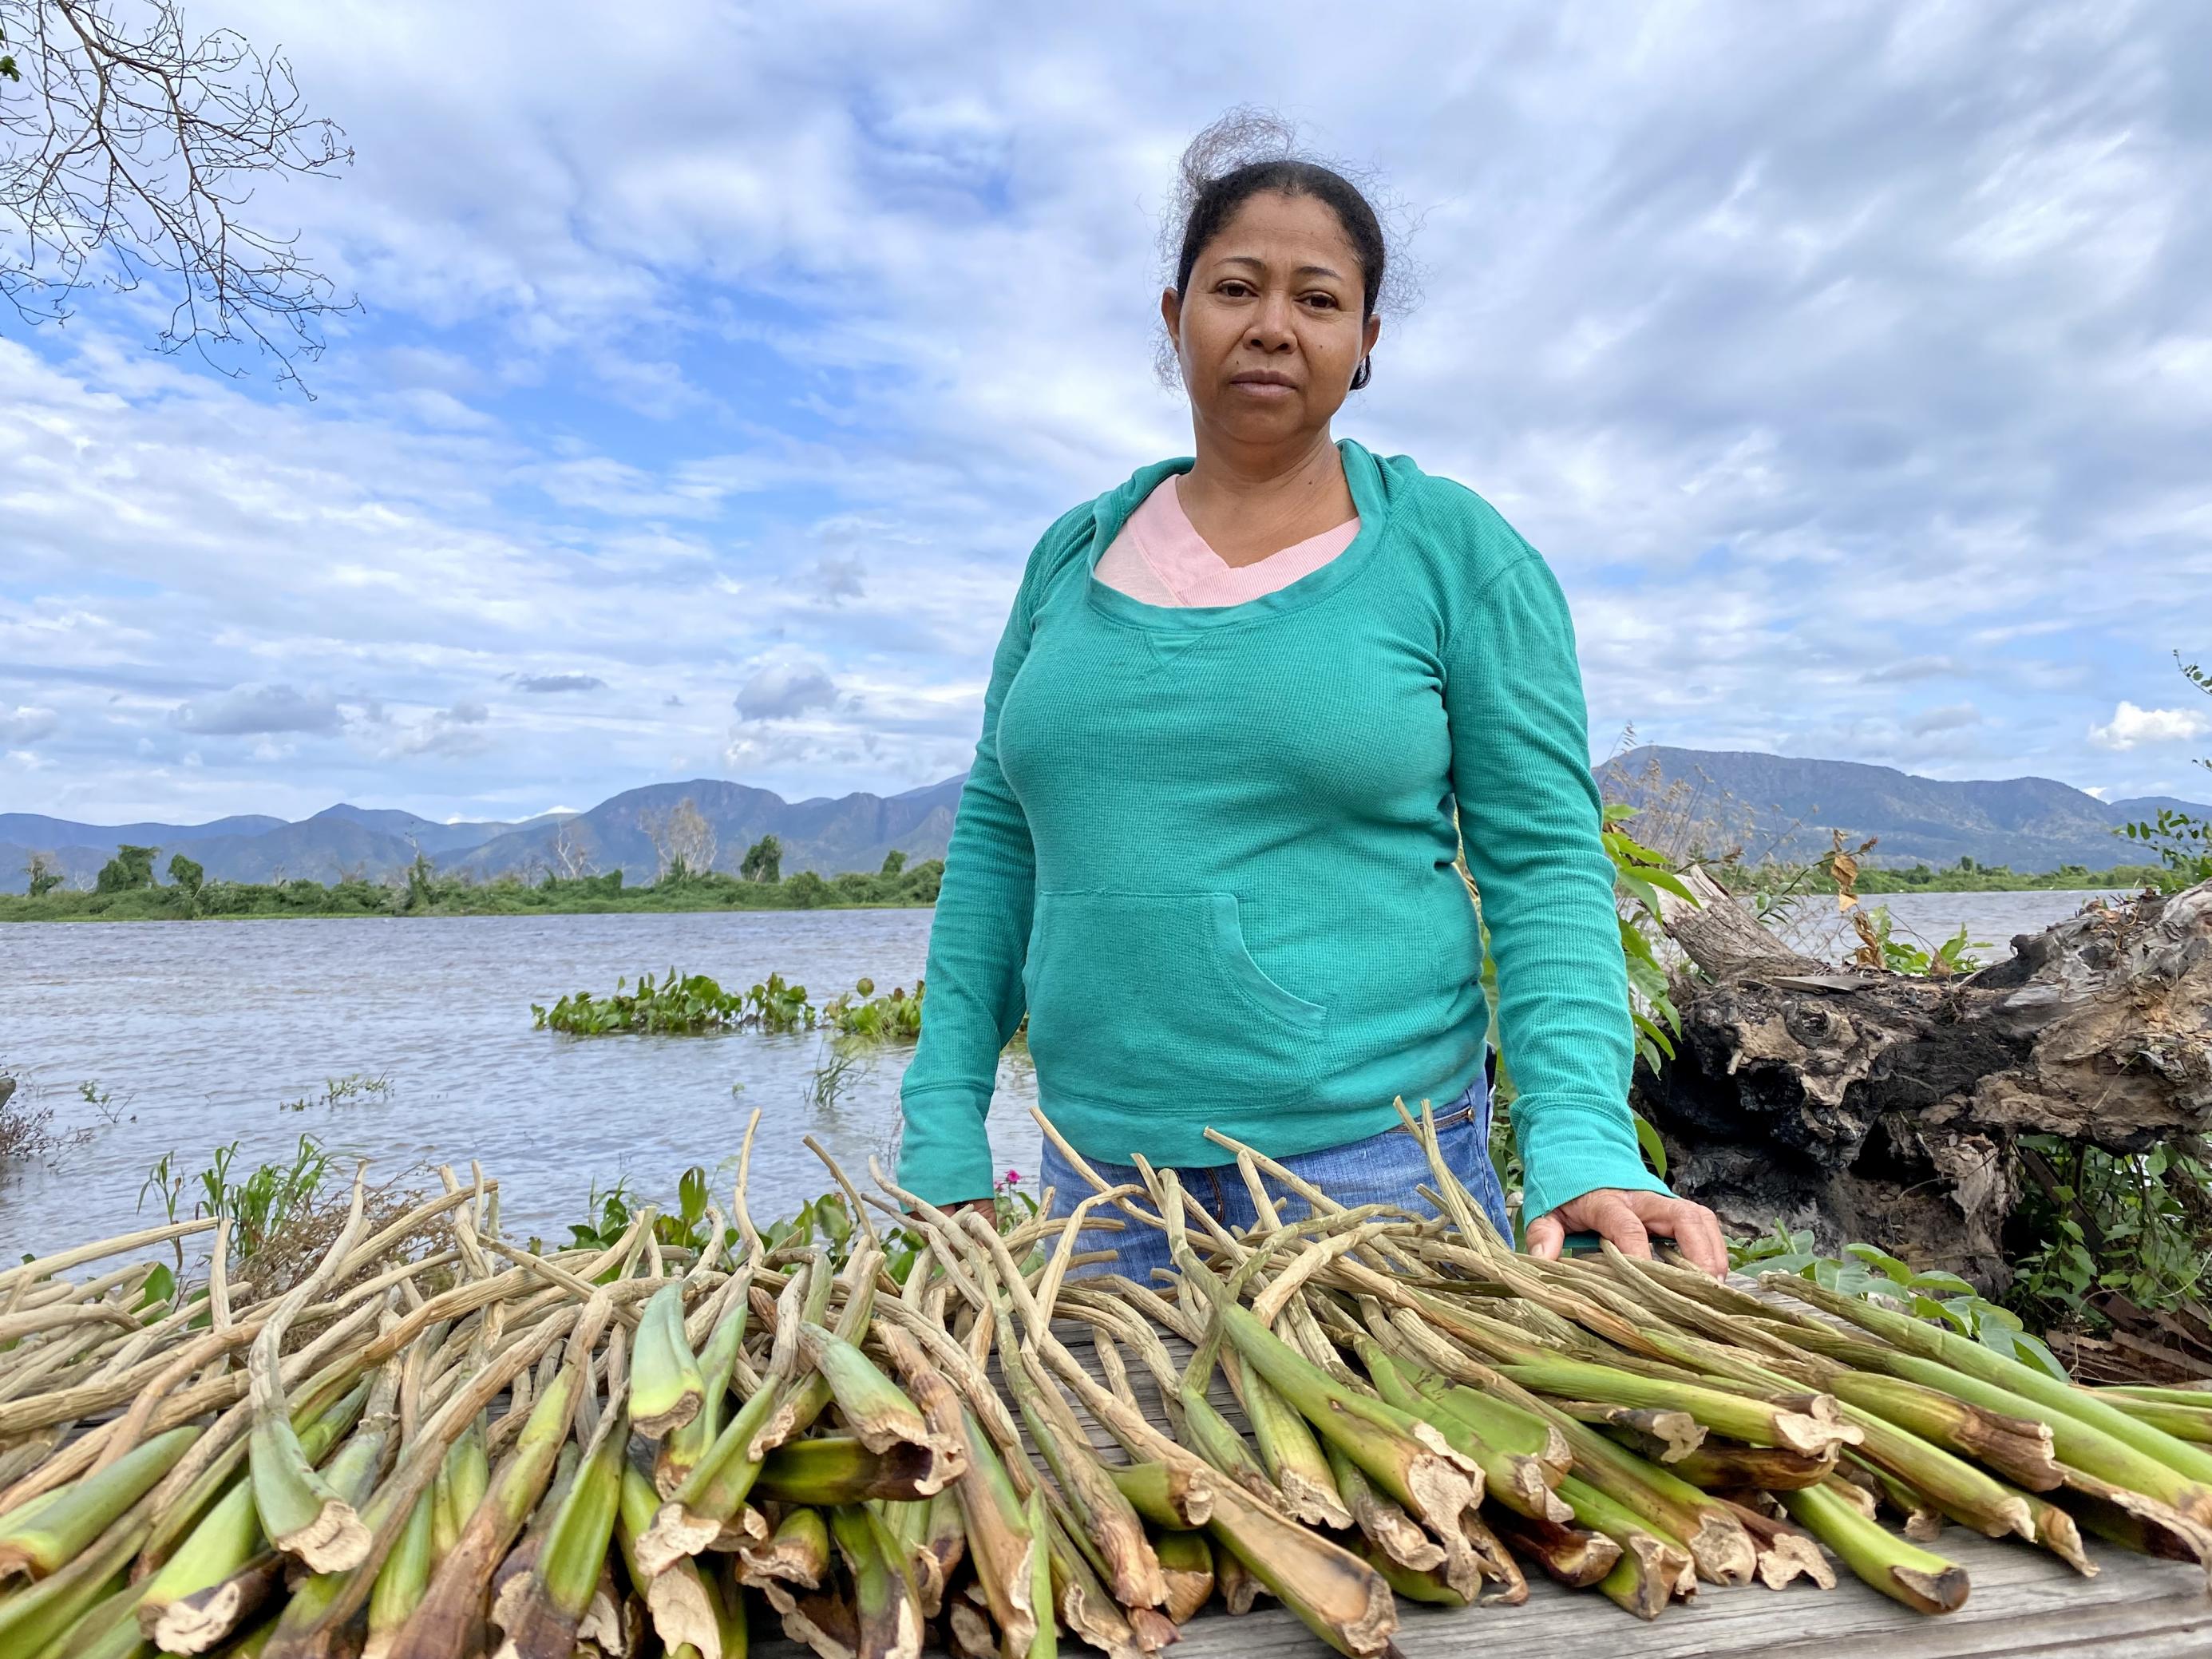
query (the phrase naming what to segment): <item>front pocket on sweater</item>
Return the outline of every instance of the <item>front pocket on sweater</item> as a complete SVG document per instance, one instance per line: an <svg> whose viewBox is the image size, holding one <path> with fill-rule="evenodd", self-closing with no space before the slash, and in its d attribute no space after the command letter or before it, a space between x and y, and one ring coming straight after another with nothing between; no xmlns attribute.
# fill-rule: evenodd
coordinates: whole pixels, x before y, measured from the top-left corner
<svg viewBox="0 0 2212 1659"><path fill-rule="evenodd" d="M1044 1102L1062 1098L1145 1112L1211 1116L1217 1109L1271 1103L1294 1105L1312 1089L1328 1012L1276 984L1252 957L1244 940L1236 896L1226 893L1141 894L1040 892L1024 977L1030 1010L1030 1045Z"/></svg>

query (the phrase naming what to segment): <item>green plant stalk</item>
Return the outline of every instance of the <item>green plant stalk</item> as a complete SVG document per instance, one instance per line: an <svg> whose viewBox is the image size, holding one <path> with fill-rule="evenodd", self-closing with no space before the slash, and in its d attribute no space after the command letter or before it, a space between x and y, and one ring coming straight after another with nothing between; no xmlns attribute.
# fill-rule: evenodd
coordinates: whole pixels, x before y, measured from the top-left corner
<svg viewBox="0 0 2212 1659"><path fill-rule="evenodd" d="M1907 1354L1899 1354L1893 1363L1897 1374L1995 1413L2015 1417L2033 1413L2048 1425L2058 1462L2159 1501L2202 1525L2212 1522L2212 1490L2196 1484L2175 1466L2106 1431L2103 1425L1976 1376ZM2088 1399L2085 1391L2075 1390L2076 1397ZM2159 1434L2174 1446L2184 1443Z"/></svg>
<svg viewBox="0 0 2212 1659"><path fill-rule="evenodd" d="M1047 1548L1032 1549L1030 1562L1030 1603L1036 1613L1033 1632L1027 1650L1027 1659L1056 1659L1058 1650L1058 1628L1054 1612L1053 1552ZM1048 1537L1048 1524L1040 1488L1033 1486L1027 1505L1027 1517L1031 1538L1041 1540Z"/></svg>
<svg viewBox="0 0 2212 1659"><path fill-rule="evenodd" d="M149 1533L150 1506L144 1498L42 1580L0 1599L0 1653L36 1654L120 1585L117 1583Z"/></svg>
<svg viewBox="0 0 2212 1659"><path fill-rule="evenodd" d="M2212 1407L2175 1403L2166 1401L2118 1397L2112 1402L2127 1415L2172 1437L2196 1444L2212 1444Z"/></svg>
<svg viewBox="0 0 2212 1659"><path fill-rule="evenodd" d="M860 1504L844 1504L830 1511L830 1532L851 1577L859 1637L855 1659L888 1659L888 1656L918 1654L922 1625L915 1587L905 1573L902 1558L871 1510Z"/></svg>
<svg viewBox="0 0 2212 1659"><path fill-rule="evenodd" d="M1458 1516L1475 1503L1480 1465L1455 1451L1434 1429L1409 1413L1352 1390L1290 1347L1248 1310L1222 1299L1214 1307L1224 1335L1240 1356L1389 1496L1441 1536L1449 1549L1458 1536Z"/></svg>
<svg viewBox="0 0 2212 1659"><path fill-rule="evenodd" d="M693 1560L684 1558L659 1574L647 1574L636 1553L637 1540L651 1528L659 1501L647 1474L623 1461L615 1534L633 1590L643 1599L654 1632L663 1646L673 1653L688 1645L708 1659L718 1659L724 1614L713 1598L706 1577Z"/></svg>
<svg viewBox="0 0 2212 1659"><path fill-rule="evenodd" d="M2134 1418L2094 1392L2057 1379L1972 1340L1855 1297L1839 1296L1808 1281L1784 1275L1767 1275L1792 1294L1860 1325L1910 1356L1937 1364L2043 1408L2037 1415L2051 1419L2056 1437L2062 1416L2133 1448L2153 1464L2164 1464L2177 1478L2168 1485L2195 1487L2185 1504L2161 1498L2199 1522L2212 1522L2212 1450L2175 1438ZM2065 1462L2080 1465L2080 1460L2061 1447L2057 1455ZM1900 1367L1896 1374L1923 1381ZM2001 1405L1989 1408L2019 1416Z"/></svg>
<svg viewBox="0 0 2212 1659"><path fill-rule="evenodd" d="M466 1516L458 1513L451 1497L453 1454L451 1448L435 1474L428 1497L431 1517L431 1559L433 1566L455 1547Z"/></svg>
<svg viewBox="0 0 2212 1659"><path fill-rule="evenodd" d="M1826 1377L1827 1386L1839 1399L2035 1491L2048 1491L2062 1479L2054 1455L2052 1431L2039 1411L2033 1417L1995 1413L1923 1381L1850 1370Z"/></svg>
<svg viewBox="0 0 2212 1659"><path fill-rule="evenodd" d="M2069 1470L2066 1486L2051 1495L2052 1501L2087 1532L2122 1547L2157 1559L2196 1561L2203 1566L2212 1584L2212 1535L2171 1507L2080 1472Z"/></svg>
<svg viewBox="0 0 2212 1659"><path fill-rule="evenodd" d="M2074 1571L2085 1577L2097 1577L2098 1565L2086 1554L2075 1518L2050 1498L2039 1493L2022 1492L2021 1496L2028 1506L2035 1526L2035 1542L2067 1563Z"/></svg>
<svg viewBox="0 0 2212 1659"><path fill-rule="evenodd" d="M486 1589L497 1566L528 1520L560 1463L580 1395L587 1384L588 1365L579 1358L563 1362L538 1393L529 1415L453 1548L434 1568L428 1588L392 1645L392 1659L445 1659L465 1650L481 1625Z"/></svg>
<svg viewBox="0 0 2212 1659"><path fill-rule="evenodd" d="M1708 1440L1683 1456L1661 1465L1692 1485L1706 1491L1747 1489L1780 1490L1817 1484L1836 1468L1836 1456L1814 1457L1782 1449ZM1639 1449L1635 1441L1617 1432L1611 1437L1632 1449Z"/></svg>
<svg viewBox="0 0 2212 1659"><path fill-rule="evenodd" d="M1923 1495L1947 1516L1992 1538L2014 1534L2033 1540L2034 1530L2033 1514L2014 1489L1928 1441L1920 1438L1856 1406L1845 1407L1846 1418L1860 1426L1866 1435L1856 1455Z"/></svg>
<svg viewBox="0 0 2212 1659"><path fill-rule="evenodd" d="M696 1419L706 1403L706 1385L702 1370L685 1338L681 1280L666 1284L647 1303L635 1333L629 1394L632 1425L638 1435L656 1442Z"/></svg>
<svg viewBox="0 0 2212 1659"><path fill-rule="evenodd" d="M137 1610L137 1622L149 1640L156 1638L162 1619L173 1604L214 1589L252 1562L265 1546L250 1480L235 1480L161 1565L143 1580L143 1591ZM338 1405L314 1418L300 1437L304 1454L319 1463L356 1418L369 1393L366 1379Z"/></svg>
<svg viewBox="0 0 2212 1659"><path fill-rule="evenodd" d="M1375 1490L1364 1474L1339 1449L1330 1445L1325 1453L1340 1498L1363 1535L1381 1547L1395 1562L1412 1571L1425 1572L1446 1563L1447 1551L1398 1505Z"/></svg>
<svg viewBox="0 0 2212 1659"><path fill-rule="evenodd" d="M1643 1450L1656 1461L1671 1466L1696 1449L1705 1439L1706 1430L1686 1413L1591 1402L1559 1401L1559 1408L1580 1421L1613 1431L1620 1443Z"/></svg>
<svg viewBox="0 0 2212 1659"><path fill-rule="evenodd" d="M1693 1584L1694 1557L1684 1540L1615 1499L1600 1487L1577 1476L1568 1476L1558 1489L1562 1500L1569 1505L1577 1526L1603 1536L1617 1546L1622 1553L1599 1581L1601 1591L1637 1617L1655 1619L1674 1596Z"/></svg>
<svg viewBox="0 0 2212 1659"><path fill-rule="evenodd" d="M1559 1413L1551 1419L1573 1451L1579 1477L1637 1515L1662 1536L1679 1538L1686 1544L1701 1577L1723 1584L1747 1583L1756 1573L1756 1547L1739 1520L1722 1504L1661 1467L1620 1446L1601 1432Z"/></svg>
<svg viewBox="0 0 2212 1659"><path fill-rule="evenodd" d="M1497 1370L1532 1391L1565 1400L1600 1401L1637 1407L1681 1411L1713 1432L1751 1444L1773 1446L1815 1454L1835 1440L1815 1420L1761 1399L1722 1392L1685 1382L1663 1380L1571 1358L1540 1355L1496 1365Z"/></svg>
<svg viewBox="0 0 2212 1659"><path fill-rule="evenodd" d="M1154 1526L1170 1530L1191 1531L1202 1528L1211 1514L1213 1485L1187 1465L1146 1461L1108 1467L1108 1474L1139 1515Z"/></svg>
<svg viewBox="0 0 2212 1659"><path fill-rule="evenodd" d="M924 1617L935 1618L941 1612L944 1593L965 1554L965 1536L957 1493L949 1487L928 1499L918 1547L917 1571L923 1593Z"/></svg>
<svg viewBox="0 0 2212 1659"><path fill-rule="evenodd" d="M452 1534L444 1546L449 1550L488 1491L490 1472L482 1419L471 1423L451 1447L440 1468L444 1485L441 1500Z"/></svg>
<svg viewBox="0 0 2212 1659"><path fill-rule="evenodd" d="M871 1450L884 1453L901 1443L933 1444L930 1431L920 1411L900 1387L866 1358L859 1348L817 1323L800 1326L800 1343L855 1436Z"/></svg>
<svg viewBox="0 0 2212 1659"><path fill-rule="evenodd" d="M787 1386L771 1376L722 1430L708 1452L663 1505L653 1526L640 1541L639 1553L648 1571L664 1571L678 1559L696 1554L710 1546L744 1504L761 1473L763 1463L748 1455L748 1448L787 1397Z"/></svg>
<svg viewBox="0 0 2212 1659"><path fill-rule="evenodd" d="M1852 1460L1858 1472L1871 1479L1879 1500L1902 1521L1902 1529L1908 1539L1917 1542L1931 1542L1939 1535L1945 1518L1942 1510L1928 1497L1886 1468L1866 1459L1854 1456Z"/></svg>
<svg viewBox="0 0 2212 1659"><path fill-rule="evenodd" d="M1241 1434L1213 1407L1199 1386L1187 1385L1178 1397L1184 1437L1191 1451L1251 1494L1273 1505L1280 1506L1284 1501Z"/></svg>
<svg viewBox="0 0 2212 1659"><path fill-rule="evenodd" d="M1547 1576L1571 1589L1589 1588L1609 1576L1622 1553L1621 1547L1608 1535L1576 1525L1534 1521L1508 1511L1492 1519L1497 1532L1519 1551L1536 1561Z"/></svg>
<svg viewBox="0 0 2212 1659"><path fill-rule="evenodd" d="M522 1595L550 1526L566 1497L581 1461L581 1447L572 1437L562 1443L548 1489L530 1515L518 1541L498 1560L490 1575L488 1609L495 1623L511 1597ZM486 1636L480 1628L472 1638L481 1645Z"/></svg>
<svg viewBox="0 0 2212 1659"><path fill-rule="evenodd" d="M1188 1623L1212 1597L1215 1579L1212 1554L1203 1532L1172 1528L1161 1531L1154 1538L1154 1548L1170 1594L1163 1609L1170 1621L1178 1626Z"/></svg>
<svg viewBox="0 0 2212 1659"><path fill-rule="evenodd" d="M1547 1485L1572 1469L1572 1449L1548 1418L1504 1398L1454 1382L1418 1361L1376 1345L1370 1352L1384 1358L1395 1376L1432 1406L1444 1407L1471 1427L1485 1443L1510 1455L1533 1458L1543 1467ZM1358 1352L1367 1357L1371 1350L1363 1346Z"/></svg>
<svg viewBox="0 0 2212 1659"><path fill-rule="evenodd" d="M1533 1455L1506 1451L1485 1439L1470 1419L1453 1410L1443 1390L1430 1393L1417 1388L1392 1357L1371 1340L1363 1340L1358 1348L1368 1373L1385 1401L1430 1423L1449 1445L1481 1468L1486 1493L1504 1508L1534 1521L1563 1524L1570 1518L1566 1507L1553 1495L1553 1489L1562 1473Z"/></svg>
<svg viewBox="0 0 2212 1659"><path fill-rule="evenodd" d="M257 1411L249 1437L249 1476L264 1534L277 1549L296 1557L315 1573L343 1571L360 1564L369 1545L369 1534L351 1505L316 1469L305 1454L288 1412L274 1408Z"/></svg>
<svg viewBox="0 0 2212 1659"><path fill-rule="evenodd" d="M1049 1595L1042 1609L1035 1600L1036 1558L1048 1548L1031 1525L1027 1510L1006 1468L971 1412L959 1406L959 1419L964 1437L967 1468L956 1483L970 1559L1006 1651L1025 1654L1035 1638L1037 1623L1050 1620Z"/></svg>
<svg viewBox="0 0 2212 1659"><path fill-rule="evenodd" d="M702 1582L715 1620L720 1659L749 1659L749 1629L742 1590L735 1582L725 1582L717 1576L703 1576ZM696 1659L719 1659L717 1655L700 1645Z"/></svg>
<svg viewBox="0 0 2212 1659"><path fill-rule="evenodd" d="M771 1579L810 1589L818 1587L830 1570L830 1546L825 1518L817 1508L798 1507L786 1511L769 1540L743 1547L737 1554L742 1579L756 1587Z"/></svg>
<svg viewBox="0 0 2212 1659"><path fill-rule="evenodd" d="M1221 1548L1216 1559L1217 1583L1224 1583L1229 1563L1266 1586L1318 1638L1350 1659L1370 1659L1389 1650L1398 1620L1389 1583L1368 1562L1255 1500L1237 1486L1220 1489L1207 1535Z"/></svg>
<svg viewBox="0 0 2212 1659"><path fill-rule="evenodd" d="M2162 1403L2188 1407L2194 1409L2212 1410L2212 1392L2206 1389L2133 1384L2100 1385L2094 1393L2125 1410L2130 1401Z"/></svg>
<svg viewBox="0 0 2212 1659"><path fill-rule="evenodd" d="M1889 1534L1825 1487L1814 1487L1778 1494L1791 1517L1830 1548L1864 1583L1918 1613L1932 1614L1955 1611L1966 1599L1970 1586L1966 1572L1956 1565Z"/></svg>
<svg viewBox="0 0 2212 1659"><path fill-rule="evenodd" d="M1139 1515L1110 1477L1074 1419L1046 1377L1030 1370L1034 1359L1008 1342L1003 1352L1005 1376L1035 1446L1039 1449L1074 1515L1076 1537L1093 1547L1097 1570L1116 1602L1127 1609L1157 1606L1166 1599L1166 1589Z"/></svg>
<svg viewBox="0 0 2212 1659"><path fill-rule="evenodd" d="M749 1493L766 1501L827 1507L872 1500L919 1500L933 1495L922 1486L933 1471L935 1457L914 1443L897 1443L887 1452L871 1451L859 1438L844 1436L822 1436L789 1442L773 1449L759 1465Z"/></svg>
<svg viewBox="0 0 2212 1659"><path fill-rule="evenodd" d="M746 1333L749 1310L748 1298L740 1295L717 1324L697 1362L704 1389L701 1410L689 1421L674 1430L663 1442L654 1468L654 1484L663 1498L671 1497L704 1455L722 1428L730 1380Z"/></svg>
<svg viewBox="0 0 2212 1659"><path fill-rule="evenodd" d="M570 1659L578 1628L599 1586L619 1513L629 1424L619 1403L606 1411L545 1535L526 1589L503 1611L509 1644L519 1659Z"/></svg>
<svg viewBox="0 0 2212 1659"><path fill-rule="evenodd" d="M1440 1567L1419 1571L1399 1562L1371 1538L1362 1537L1356 1551L1384 1580L1394 1593L1412 1601L1435 1605L1459 1607L1472 1606L1476 1597L1453 1585Z"/></svg>
<svg viewBox="0 0 2212 1659"><path fill-rule="evenodd" d="M155 1659L157 1650L145 1639L131 1613L138 1599L135 1589L125 1583L111 1591L107 1597L84 1613L70 1629L52 1639L38 1655L36 1659Z"/></svg>
<svg viewBox="0 0 2212 1659"><path fill-rule="evenodd" d="M109 1466L28 1502L0 1518L0 1583L16 1572L41 1580L72 1561L142 1498L199 1437L200 1429L188 1425L155 1436Z"/></svg>
<svg viewBox="0 0 2212 1659"><path fill-rule="evenodd" d="M155 1633L158 1640L202 1651L230 1634L282 1588L284 1566L283 1554L272 1547L261 1552L220 1583L173 1601L162 1613ZM397 1378L387 1370L360 1425L331 1460L325 1474L329 1489L349 1509L362 1501L375 1481L395 1422L389 1410L390 1385ZM301 1583L284 1609L285 1619L319 1608L355 1570L344 1569L311 1577Z"/></svg>
<svg viewBox="0 0 2212 1659"><path fill-rule="evenodd" d="M1240 1368L1232 1355L1224 1355L1223 1366L1240 1399L1262 1464L1293 1519L1328 1529L1344 1529L1353 1519L1337 1491L1320 1443L1304 1418L1260 1374Z"/></svg>
<svg viewBox="0 0 2212 1659"><path fill-rule="evenodd" d="M404 1530L380 1569L370 1598L363 1659L386 1659L398 1633L421 1602L429 1583L434 1565L433 1532L435 1492L422 1493L414 1506Z"/></svg>

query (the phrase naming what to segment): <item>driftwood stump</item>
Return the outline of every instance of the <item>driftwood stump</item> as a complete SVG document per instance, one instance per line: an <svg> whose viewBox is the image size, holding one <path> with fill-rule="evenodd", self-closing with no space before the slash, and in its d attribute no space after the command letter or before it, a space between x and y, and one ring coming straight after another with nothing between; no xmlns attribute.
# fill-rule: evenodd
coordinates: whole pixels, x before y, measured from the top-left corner
<svg viewBox="0 0 2212 1659"><path fill-rule="evenodd" d="M1970 975L1940 981L1827 967L1790 951L1699 871L1702 905L1668 904L1667 927L1697 969L1679 975L1675 994L1685 1023L1677 1057L1660 1075L1638 1074L1639 1106L1667 1139L1674 1188L1712 1206L1733 1232L1809 1227L1825 1251L1856 1238L1885 1243L1923 1267L1944 1267L1995 1292L2009 1280L2002 1234L2022 1181L2019 1135L2051 1133L2124 1153L2202 1135L2212 1123L2212 882L2170 896L2088 909L2038 934L2014 937L2011 957Z"/></svg>

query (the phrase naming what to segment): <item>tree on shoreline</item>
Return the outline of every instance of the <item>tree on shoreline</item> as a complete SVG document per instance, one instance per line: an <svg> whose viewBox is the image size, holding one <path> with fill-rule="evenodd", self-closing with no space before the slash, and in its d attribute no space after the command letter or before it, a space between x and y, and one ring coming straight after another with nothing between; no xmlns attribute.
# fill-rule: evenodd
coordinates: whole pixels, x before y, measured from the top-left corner
<svg viewBox="0 0 2212 1659"><path fill-rule="evenodd" d="M106 895L155 886L153 862L160 849L155 846L119 845L116 854L98 872L94 890Z"/></svg>
<svg viewBox="0 0 2212 1659"><path fill-rule="evenodd" d="M739 875L743 880L775 884L781 880L780 866L782 850L780 839L773 833L764 836L747 851L740 866Z"/></svg>
<svg viewBox="0 0 2212 1659"><path fill-rule="evenodd" d="M66 876L58 861L48 853L34 851L30 854L24 872L27 879L27 896L33 899L41 899L64 884Z"/></svg>

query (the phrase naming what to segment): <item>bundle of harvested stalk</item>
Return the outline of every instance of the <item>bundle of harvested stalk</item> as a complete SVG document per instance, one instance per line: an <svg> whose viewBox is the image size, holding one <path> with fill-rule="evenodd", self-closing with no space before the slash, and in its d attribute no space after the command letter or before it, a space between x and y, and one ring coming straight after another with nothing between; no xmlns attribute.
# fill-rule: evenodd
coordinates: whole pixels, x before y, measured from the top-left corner
<svg viewBox="0 0 2212 1659"><path fill-rule="evenodd" d="M748 1127L731 1208L681 1249L648 1210L608 1249L531 1253L501 1237L492 1185L481 1177L374 1230L361 1200L313 1267L276 1297L231 1277L225 1226L128 1236L108 1255L210 1234L204 1289L151 1302L137 1265L73 1281L98 1246L0 1273L0 1654L29 1659L224 1653L276 1659L743 1656L750 1629L777 1628L828 1659L903 1659L933 1644L963 1659L1032 1659L1071 1639L1122 1659L1154 1655L1217 1601L1235 1614L1272 1595L1334 1650L1362 1658L1389 1650L1401 1597L1455 1607L1521 1601L1534 1571L1651 1619L1705 1584L1833 1587L1840 1567L1922 1613L1958 1608L1967 1576L1941 1551L1946 1525L2018 1538L2093 1573L2082 1534L2151 1554L2212 1561L2212 1399L2178 1390L2078 1389L1884 1307L1781 1279L1795 1304L1618 1254L1544 1264L1508 1250L1449 1174L1426 1111L1407 1121L1431 1155L1427 1201L1348 1210L1249 1148L1222 1142L1261 1218L1249 1231L1224 1228L1164 1170L1004 1224L935 1209L874 1170L875 1196L830 1164L857 1227L833 1241L769 1243L747 1212ZM1163 1234L1177 1269L1147 1285L1090 1271L1085 1231L1113 1224Z"/></svg>

